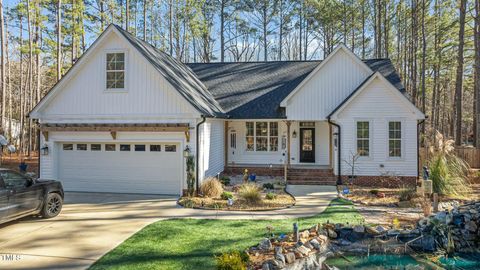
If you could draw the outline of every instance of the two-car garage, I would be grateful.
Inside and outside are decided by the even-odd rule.
[[[57,156],[58,179],[62,181],[65,190],[70,191],[101,192],[128,193],[161,194],[180,194],[182,189],[183,170],[183,159],[181,147],[178,142],[73,142],[56,142]]]

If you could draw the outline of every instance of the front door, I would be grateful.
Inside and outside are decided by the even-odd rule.
[[[313,128],[300,128],[300,162],[304,162],[313,163],[315,162],[315,129]]]

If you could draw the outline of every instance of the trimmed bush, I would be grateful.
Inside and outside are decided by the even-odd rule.
[[[268,189],[273,190],[274,188],[274,184],[270,183],[265,183],[264,185],[263,183],[263,188],[266,189]]]
[[[267,200],[273,200],[277,198],[277,194],[273,193],[274,192],[270,192],[266,194],[265,197]]]
[[[221,177],[220,178],[220,182],[225,186],[229,185],[230,183],[231,182],[229,177],[227,176],[223,176]]]
[[[416,192],[415,189],[409,188],[402,188],[399,192],[399,200],[402,201],[409,201],[415,197],[416,196]]]
[[[232,251],[234,252],[227,252],[215,257],[216,261],[216,268],[219,270],[246,270],[247,268],[248,259],[248,255],[244,254],[244,255],[237,251]]]
[[[224,200],[233,199],[233,193],[231,192],[225,191],[221,194],[221,198]]]
[[[183,206],[186,208],[193,208],[195,205],[194,201],[190,199],[188,199],[183,202]]]
[[[209,178],[204,179],[200,187],[200,191],[204,196],[212,198],[216,198],[220,197],[224,190],[223,189],[222,183],[216,178],[212,177],[207,177]]]
[[[374,189],[373,189],[369,191],[369,193],[376,196],[377,194],[378,196],[379,190],[375,189]]]
[[[253,183],[243,183],[239,188],[238,193],[239,197],[243,199],[248,203],[257,203],[261,201],[261,195],[260,191],[259,186]]]

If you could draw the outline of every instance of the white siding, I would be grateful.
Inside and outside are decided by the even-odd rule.
[[[157,122],[161,119],[165,123],[165,119],[178,118],[188,118],[199,117],[198,113],[171,85],[164,77],[147,62],[141,54],[127,42],[113,32],[95,50],[72,78],[64,84],[53,99],[48,101],[48,105],[40,115],[41,122],[138,122]],[[105,83],[105,52],[120,50],[126,52],[126,86],[125,91],[119,91],[115,92],[106,90]]]
[[[344,160],[351,160],[352,153],[356,153],[356,121],[370,121],[370,157],[361,157],[356,161],[356,175],[370,175],[368,176],[381,175],[416,176],[417,172],[417,123],[416,116],[408,106],[396,95],[392,91],[386,83],[378,78],[377,78],[346,106],[344,110],[340,112],[336,121],[341,126],[342,140],[342,174],[347,175],[351,174],[351,168]],[[388,121],[402,121],[402,158],[397,159],[388,157]]]
[[[225,144],[224,137],[224,120],[207,119],[205,123],[200,126],[200,152],[199,167],[200,173],[199,177],[201,181],[204,178],[210,176],[215,176],[219,173],[221,173],[224,169],[225,156],[224,158],[225,151],[224,148]]]
[[[286,107],[286,113],[289,120],[299,120],[312,121],[325,120],[328,115],[352,92],[371,74],[370,70],[353,59],[353,57],[343,50],[338,50],[318,71],[314,76],[301,87],[289,100]]]
[[[229,134],[236,132],[236,149],[232,149],[231,146],[230,135],[228,139],[228,159],[229,165],[242,164],[254,164],[259,165],[280,164],[284,164],[286,156],[286,149],[282,149],[282,137],[287,137],[287,127],[285,121],[279,121],[279,151],[275,152],[263,152],[245,151],[246,147],[246,128],[245,121],[229,121]],[[329,132],[328,122],[316,122],[315,131],[315,164],[320,165],[329,165],[329,143],[328,130]],[[300,145],[299,122],[292,122],[291,127],[291,164],[299,164]],[[292,135],[295,130],[297,137],[293,139]],[[264,120],[256,120],[260,122]]]

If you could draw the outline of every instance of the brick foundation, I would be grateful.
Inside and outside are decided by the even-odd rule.
[[[354,186],[355,185],[369,187],[375,187],[394,188],[411,187],[415,187],[417,183],[417,177],[413,176],[394,176],[396,177],[388,176],[357,176],[353,181]],[[348,176],[342,176],[343,184],[348,184],[349,182]]]
[[[249,174],[253,173],[259,176],[284,176],[284,169],[283,167],[275,166],[271,168],[269,167],[234,167],[228,166],[224,168],[224,170],[223,174],[230,175],[243,175],[245,169],[247,169]]]
[[[316,170],[308,169],[292,169],[289,170],[288,179],[289,184],[302,184],[325,185],[335,185],[337,178],[330,169],[320,169]],[[415,187],[417,183],[417,177],[413,176],[357,176],[353,183],[354,185],[368,187],[400,188],[407,187]],[[263,176],[284,177],[284,168],[280,166],[266,167],[255,166],[247,167],[238,167],[226,166],[222,174],[231,175],[243,175],[245,169],[247,169],[249,174],[254,173],[258,176]],[[349,182],[348,176],[342,176],[343,184],[348,184]]]

